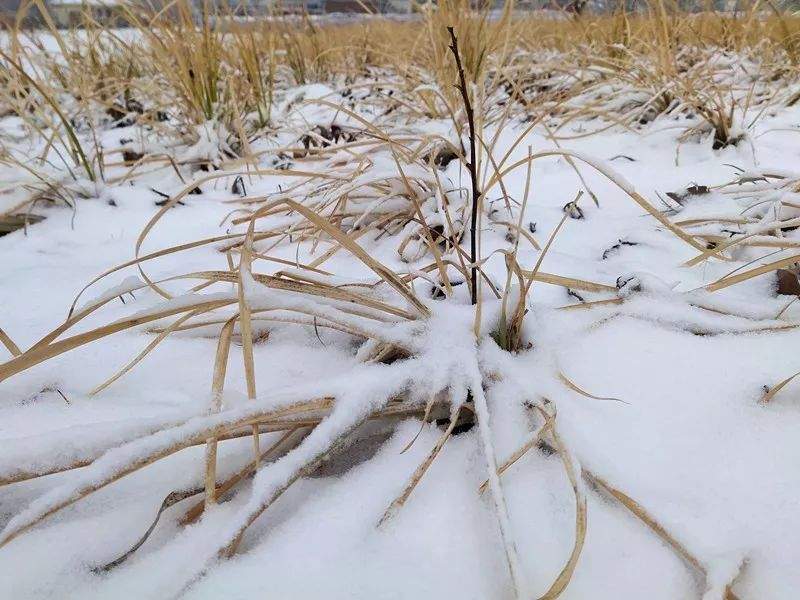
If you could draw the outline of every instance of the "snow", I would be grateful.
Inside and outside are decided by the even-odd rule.
[[[319,267],[332,276],[262,260],[242,272],[245,301],[269,340],[253,345],[259,397],[246,400],[241,342],[235,330],[221,412],[207,415],[218,329],[211,326],[173,333],[133,370],[96,397],[88,392],[152,341],[152,332],[138,326],[49,360],[0,382],[0,482],[92,462],[88,466],[0,487],[0,542],[36,524],[0,549],[0,579],[9,598],[248,598],[264,596],[311,598],[513,598],[516,587],[532,598],[545,592],[573,549],[576,498],[559,457],[534,448],[498,478],[495,470],[542,425],[532,405],[552,409],[573,469],[589,469],[636,500],[697,558],[706,570],[705,581],[624,507],[579,481],[589,511],[585,547],[563,599],[720,598],[730,582],[741,599],[789,600],[800,587],[800,509],[798,388],[790,384],[768,404],[759,403],[765,388],[797,371],[799,305],[776,317],[791,297],[776,297],[772,274],[709,293],[704,287],[729,274],[793,254],[740,244],[729,260],[685,264],[703,252],[681,240],[631,198],[639,195],[661,211],[658,195],[699,185],[722,186],[702,195],[686,195],[670,220],[759,218],[758,224],[686,226],[686,231],[768,242],[774,229],[800,223],[778,200],[798,201],[785,180],[757,181],[763,173],[794,179],[798,152],[794,128],[800,109],[794,105],[764,116],[746,131],[748,143],[713,151],[708,137],[688,141],[666,118],[639,131],[616,128],[562,142],[560,151],[545,128],[534,127],[510,154],[507,166],[537,155],[526,213],[502,217],[536,225],[536,239],[543,243],[564,216],[563,208],[583,186],[566,157],[572,157],[600,205],[581,199],[582,219],[567,219],[541,265],[541,271],[616,286],[619,292],[586,292],[533,282],[523,334],[532,347],[512,356],[486,336],[474,339],[475,315],[463,282],[445,302],[430,298],[439,276],[432,270],[412,284],[431,316],[416,320],[342,300],[264,286],[256,276],[281,272],[353,292],[413,313],[401,295],[345,249]],[[24,351],[63,321],[65,311],[88,280],[132,258],[138,235],[156,213],[150,186],[173,196],[185,185],[166,167],[79,199],[76,213],[65,207],[47,207],[45,221],[0,238],[0,326]],[[306,400],[335,396],[334,408],[298,447],[262,470],[233,497],[187,528],[178,526],[179,510],[167,512],[146,544],[125,565],[101,575],[91,570],[128,550],[169,492],[203,484],[203,444],[214,428]],[[441,392],[458,407],[470,394],[480,425],[449,440],[401,510],[380,528],[377,521],[442,434],[436,425],[421,427],[416,418],[393,423],[376,455],[337,476],[307,477],[332,443],[399,395],[420,406]],[[194,292],[198,279],[172,279],[167,300],[143,283],[132,265],[101,280],[80,309],[79,332],[127,319],[179,313],[214,301],[226,305],[214,316],[228,319],[237,308],[238,294],[225,282]],[[351,233],[411,203],[388,147],[378,147],[363,163],[342,152],[304,166],[316,173],[353,178],[348,190],[357,193],[341,230]],[[224,170],[197,195],[188,195],[152,228],[138,256],[183,243],[243,231],[228,219],[240,198],[231,192],[233,176]],[[316,100],[343,101],[335,84],[315,84],[287,90],[277,106],[286,128],[265,146],[261,166],[268,169],[271,147],[289,146],[315,125],[363,126]],[[405,172],[430,223],[442,223],[445,204],[464,226],[465,203],[453,190],[469,180],[455,160],[435,175],[419,164]],[[248,196],[292,197],[330,215],[336,196],[321,179],[271,175],[246,179]],[[148,259],[143,268],[151,280],[229,268],[219,243]],[[399,240],[419,232],[413,223],[391,236],[357,238],[367,253],[401,275],[415,274],[432,261],[423,244],[398,252]],[[210,121],[179,149],[182,159],[224,162],[229,131]],[[506,226],[483,214],[481,252],[489,279],[505,283]],[[220,470],[231,474],[251,459],[251,441],[246,438],[220,443]],[[271,252],[292,264],[309,264],[329,246],[291,240]],[[483,284],[479,329],[490,333],[500,320],[501,304]],[[413,356],[390,364],[365,362],[387,341]],[[502,157],[528,125],[519,122],[499,133],[495,155]],[[448,123],[432,119],[397,129],[453,136]],[[526,167],[520,166],[503,180],[511,198],[522,200]],[[218,554],[250,521],[237,556],[223,561]],[[516,260],[530,270],[541,255],[523,239]],[[116,481],[130,463],[169,453],[168,457]],[[644,100],[629,90],[614,90],[616,108]],[[18,143],[19,121],[0,120],[8,144]],[[300,217],[282,214],[258,224],[297,226]],[[619,298],[625,301],[582,310],[575,293],[588,302]],[[563,377],[594,396],[624,401],[606,403],[567,386]],[[7,183],[24,176],[3,166],[0,176]],[[117,148],[119,135],[105,132],[102,142]],[[782,239],[800,243],[800,230],[787,230]],[[502,195],[497,185],[485,190],[487,200]],[[598,123],[572,123],[570,134]],[[476,492],[488,476],[491,493]],[[263,433],[262,449],[277,436]]]
[[[122,282],[109,288],[91,300],[84,303],[78,310],[79,313],[98,307],[115,298],[123,296],[146,286],[146,284],[137,276],[132,275],[124,278]]]

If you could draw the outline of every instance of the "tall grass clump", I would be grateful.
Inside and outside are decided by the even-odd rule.
[[[214,560],[234,555],[250,526],[296,482],[357,443],[369,423],[415,418],[436,431],[437,440],[417,467],[406,475],[375,526],[394,519],[452,436],[473,429],[485,459],[486,481],[476,493],[489,492],[511,581],[518,597],[528,597],[500,476],[536,447],[558,454],[575,501],[575,542],[542,598],[557,598],[570,584],[587,537],[587,487],[612,497],[670,546],[701,578],[707,567],[620,487],[579,463],[558,423],[558,399],[536,396],[510,367],[538,342],[528,318],[537,285],[553,285],[593,295],[558,310],[582,312],[605,306],[597,320],[614,318],[660,289],[641,275],[600,282],[546,271],[541,267],[571,219],[582,219],[584,203],[608,201],[591,190],[584,173],[595,171],[691,253],[687,270],[711,261],[732,262],[739,248],[796,248],[780,237],[797,219],[743,215],[737,222],[754,230],[724,238],[705,227],[725,219],[680,219],[677,210],[664,211],[603,162],[568,148],[571,140],[614,129],[645,132],[655,123],[676,125],[680,143],[707,143],[714,152],[746,140],[748,127],[771,107],[791,103],[799,80],[793,56],[798,19],[783,13],[766,17],[753,6],[740,17],[684,13],[661,1],[642,13],[517,15],[510,1],[498,12],[461,0],[426,5],[410,23],[373,19],[354,24],[325,24],[311,18],[238,20],[223,11],[178,0],[156,11],[129,4],[123,12],[137,39],[98,24],[88,11],[83,28],[65,33],[44,19],[61,55],[48,56],[36,34],[14,28],[2,53],[2,114],[19,116],[35,140],[34,152],[7,151],[3,161],[23,168],[33,191],[15,210],[46,195],[76,198],[95,199],[155,174],[176,192],[149,191],[160,196],[128,262],[112,266],[85,285],[61,323],[24,350],[0,329],[0,341],[12,356],[0,365],[0,382],[74,350],[103,347],[110,335],[139,330],[151,336],[141,352],[94,386],[89,395],[100,395],[173,335],[187,331],[211,332],[214,347],[208,358],[211,380],[204,412],[98,448],[72,461],[55,457],[0,474],[0,486],[76,469],[73,477],[55,484],[44,500],[20,511],[0,534],[3,546],[62,509],[187,447],[204,446],[201,482],[152,502],[159,514],[182,503],[179,526],[193,523],[228,494],[248,495],[197,562],[196,577]],[[282,327],[339,332],[353,349],[356,366],[327,380],[278,389],[277,381],[256,381],[258,330]],[[212,186],[232,207],[218,235],[144,252],[168,212]],[[535,164],[554,157],[565,161],[575,175],[561,222],[540,233],[522,219],[537,193]],[[746,265],[698,290],[669,296],[680,308],[714,316],[740,316],[709,299],[711,294],[799,262],[796,253],[758,266]],[[530,436],[513,454],[501,458],[494,449],[491,415],[504,385],[520,392],[509,401],[530,417]],[[735,195],[750,183],[754,206],[774,191],[798,192],[800,179],[784,173],[741,174],[715,191]],[[253,438],[252,460],[230,476],[219,477],[218,445],[240,437]],[[152,276],[153,261],[166,256],[183,259],[199,248],[216,250],[220,259],[202,268]],[[142,290],[158,301],[153,307],[105,323],[99,314],[114,298]],[[134,269],[137,275],[88,302],[89,291]],[[598,400],[556,368],[553,377],[571,391]],[[223,403],[226,387],[236,387],[249,401],[233,407]],[[138,550],[155,525],[130,550],[99,569],[112,570]],[[118,129],[126,141],[107,149],[98,134]],[[501,233],[506,245],[482,249],[487,231]],[[243,381],[225,378],[232,360],[242,360]],[[796,324],[754,323],[748,331],[774,331]],[[553,147],[534,150],[528,139],[534,130]],[[492,276],[488,265],[495,254],[503,259],[502,277]],[[377,241],[387,240],[392,260],[371,251]],[[509,193],[511,177],[524,181],[523,195]],[[787,93],[766,94],[767,82],[779,81]],[[348,256],[354,270],[336,271],[342,256]],[[265,433],[282,433],[274,445],[264,446]],[[279,177],[278,188],[259,185]]]

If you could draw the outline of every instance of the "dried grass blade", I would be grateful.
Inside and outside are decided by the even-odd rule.
[[[538,444],[541,439],[542,434],[551,426],[546,422],[537,429],[525,443],[521,446],[498,468],[497,472],[498,476],[502,476],[508,469]],[[480,494],[484,493],[488,487],[489,483],[488,478],[477,488]]]
[[[608,285],[575,278],[565,277],[540,271],[536,272],[522,270],[522,274],[531,280],[534,281],[567,287],[579,290],[593,292],[604,292],[615,293],[619,290],[614,286]]]
[[[621,176],[607,166],[592,158],[577,152],[566,150],[553,150],[535,154],[528,158],[517,161],[493,177],[486,186],[487,191],[495,183],[498,177],[503,177],[510,172],[532,160],[552,156],[573,157],[591,166],[611,181],[621,189],[642,208],[664,226],[682,240],[696,249],[702,252],[706,250],[704,245],[675,225],[641,195]]]
[[[98,490],[120,479],[157,461],[188,447],[204,443],[210,438],[222,436],[229,432],[270,419],[275,419],[289,415],[296,415],[301,412],[325,409],[332,405],[333,399],[324,398],[300,402],[284,408],[259,410],[252,414],[229,421],[221,421],[225,424],[215,423],[213,417],[209,417],[212,424],[198,428],[193,433],[183,436],[177,441],[170,439],[166,429],[145,438],[158,437],[159,443],[118,469],[85,482],[67,497],[58,501],[43,509],[27,520],[5,528],[0,535],[0,547],[5,545],[29,529],[53,514]],[[178,429],[182,426],[171,429]]]
[[[583,474],[592,483],[617,500],[648,527],[690,565],[700,572],[704,572],[704,568],[701,562],[681,543],[666,530],[648,511],[632,498],[620,490],[616,488],[589,470],[584,467]]]
[[[704,287],[708,291],[712,292],[720,290],[772,271],[791,265],[800,261],[800,255],[793,255],[793,256],[768,263],[742,273],[722,278]]]
[[[211,400],[209,411],[212,414],[219,412],[221,405],[233,330],[238,315],[226,321],[222,328],[218,339],[212,379]],[[217,438],[209,438],[206,445],[205,460],[205,505],[215,503],[217,446]]]
[[[800,371],[799,371],[788,377],[769,389],[763,396],[760,401],[762,403],[769,403],[775,395],[776,395],[787,385],[798,376],[800,375]]]
[[[582,389],[561,372],[558,373],[559,378],[567,387],[581,395],[591,399],[607,401],[614,401],[628,404],[623,400],[613,397],[602,397],[594,395]]]
[[[263,464],[272,462],[298,445],[311,430],[305,425],[299,425],[289,429],[273,444],[262,453],[259,462]],[[236,486],[254,473],[254,462],[249,462],[243,468],[229,477],[214,489],[214,497],[219,498],[226,494]],[[206,490],[206,498],[196,503],[179,519],[179,523],[184,526],[195,522],[203,513],[208,504]]]
[[[566,563],[557,577],[546,592],[539,600],[556,600],[567,587],[573,575],[582,551],[586,537],[587,525],[587,503],[582,484],[578,479],[581,469],[580,465],[576,465],[575,460],[562,441],[553,422],[553,417],[549,417],[551,424],[549,431],[560,456],[575,496],[576,508],[575,539],[572,551]]]
[[[197,313],[205,312],[231,304],[234,300],[210,300],[192,305],[166,309],[160,312],[145,315],[122,320],[46,345],[32,348],[11,360],[0,365],[0,382],[14,375],[46,360],[107,336],[134,327],[194,309]]]
[[[248,304],[245,291],[246,279],[253,277],[250,272],[253,229],[253,223],[251,223],[240,257],[238,273],[238,290],[239,318],[241,331],[244,366],[248,399],[252,401],[256,399],[256,383],[253,350],[253,337],[251,315],[251,310]],[[254,467],[257,471],[260,454],[258,426],[253,425],[253,441]]]
[[[22,354],[21,350],[19,348],[9,336],[0,328],[0,343],[2,343],[10,353],[13,356],[18,356]]]
[[[439,438],[425,458],[417,467],[404,487],[400,495],[391,502],[378,522],[378,527],[394,516],[402,507],[408,499],[415,488],[421,480],[430,466],[436,458],[450,437],[458,421],[457,416],[458,411],[454,411],[450,417],[450,422],[447,428]]]
[[[171,333],[173,332],[189,319],[206,311],[197,312],[193,311],[182,316],[160,332],[158,336],[147,345],[138,355],[115,374],[89,392],[89,396],[93,396],[99,393],[108,387],[121,377],[127,373],[140,362],[159,344]]]
[[[703,563],[672,535],[635,500],[620,490],[614,487],[584,467],[583,474],[590,482],[617,500],[646,525],[700,575],[707,579],[707,571]],[[725,591],[724,600],[738,600],[738,596],[732,591],[729,584]]]
[[[338,228],[333,226],[331,222],[302,205],[287,199],[286,204],[298,212],[332,237],[396,290],[418,310],[422,316],[429,316],[429,310],[408,288],[398,277],[395,273],[376,260]]]
[[[327,444],[324,449],[316,453],[301,465],[275,490],[247,515],[244,523],[239,527],[232,540],[219,551],[220,556],[230,557],[235,553],[247,528],[283,494],[294,482],[312,473],[331,455],[338,451],[346,442],[347,438],[367,420],[369,416],[365,416],[352,423]]]

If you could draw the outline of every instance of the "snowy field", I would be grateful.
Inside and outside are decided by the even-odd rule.
[[[601,66],[549,75],[549,85],[570,87],[569,112],[511,112],[511,92],[500,86],[477,101],[484,141],[480,158],[480,312],[470,302],[470,176],[466,162],[441,150],[471,147],[464,114],[450,117],[407,109],[413,93],[396,88],[397,105],[386,94],[395,77],[277,86],[270,133],[249,136],[246,161],[230,142],[243,122],[212,120],[169,140],[159,127],[102,116],[92,128],[74,127],[103,173],[92,181],[72,162],[73,178],[28,120],[7,112],[0,124],[6,159],[0,170],[2,211],[46,217],[0,238],[0,327],[6,336],[0,372],[0,595],[7,599],[415,598],[716,599],[791,600],[800,591],[800,417],[798,384],[767,393],[800,368],[800,303],[777,285],[776,268],[791,269],[800,247],[800,106],[790,101],[798,85],[768,78],[756,60],[713,51],[698,58],[727,86],[721,100],[735,106],[727,145],[719,143],[699,112],[678,99],[654,115],[651,96],[630,80],[605,80]],[[261,424],[259,474],[245,478],[189,525],[181,520],[202,498],[208,475],[208,439],[248,431]],[[217,442],[216,482],[247,469],[254,459],[252,436]],[[529,284],[519,346],[510,353],[499,346],[498,324],[517,307],[521,282]],[[411,493],[387,512],[427,456],[433,459]],[[448,430],[447,412],[463,404],[468,426]],[[101,390],[96,389],[157,341],[139,363]],[[164,510],[145,542],[129,556],[163,504]],[[218,353],[226,346],[231,345],[220,380]],[[439,421],[423,423],[427,402]],[[522,447],[524,454],[494,475]]]

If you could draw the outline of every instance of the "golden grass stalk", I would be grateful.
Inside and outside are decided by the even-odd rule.
[[[704,578],[707,574],[706,569],[702,562],[692,553],[638,502],[619,489],[613,486],[606,481],[587,469],[583,469],[583,475],[588,481],[618,501],[663,541],[682,559]],[[725,593],[725,600],[737,600],[738,596],[728,587]]]
[[[209,411],[212,414],[218,413],[221,407],[222,399],[233,328],[238,318],[232,316],[223,326],[219,336],[215,358],[212,381],[211,400]],[[216,478],[217,442],[216,438],[209,438],[206,445],[205,496],[205,506],[212,505],[216,500]]]
[[[449,424],[422,462],[418,466],[413,473],[404,487],[400,495],[392,501],[378,522],[378,528],[382,525],[397,513],[402,507],[408,499],[415,488],[421,480],[450,437],[458,421],[458,409],[454,409],[451,413]]]

